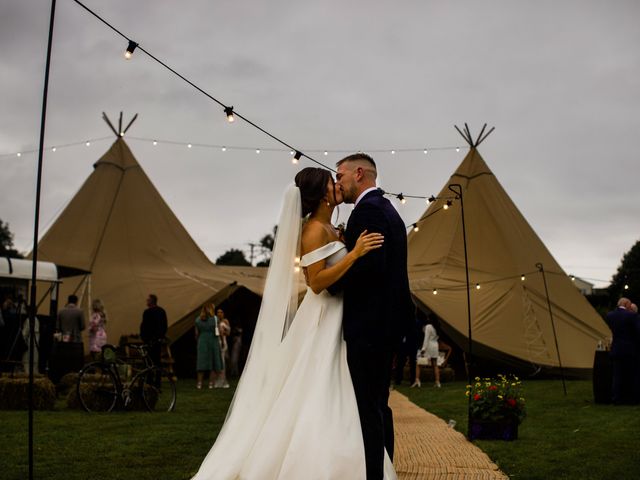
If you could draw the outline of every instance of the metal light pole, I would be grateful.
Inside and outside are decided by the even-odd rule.
[[[471,307],[470,304],[470,287],[468,261],[465,217],[464,210],[464,205],[462,188],[461,184],[450,184],[448,186],[449,190],[456,194],[456,197],[460,200],[462,224],[464,253],[466,286],[467,306],[468,328],[468,351],[467,362],[468,384],[471,385],[473,380],[473,360],[472,337]],[[470,432],[471,406],[471,397],[469,397],[468,422],[468,437]]]
[[[34,382],[34,359],[35,339],[34,335],[37,310],[36,295],[36,288],[38,248],[38,241],[42,174],[47,103],[48,88],[54,25],[56,0],[52,0],[45,71],[41,120],[37,173],[34,230],[32,257],[32,271],[30,295],[29,320],[29,356],[28,413],[28,446],[29,480],[33,480],[34,476],[33,447],[33,404]]]

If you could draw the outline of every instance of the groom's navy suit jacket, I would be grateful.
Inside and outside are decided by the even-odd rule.
[[[366,229],[369,233],[380,233],[385,236],[383,246],[370,252],[358,259],[342,279],[329,289],[333,294],[342,287],[344,295],[343,329],[345,342],[363,342],[375,347],[390,348],[395,347],[414,323],[414,307],[410,293],[407,272],[407,244],[406,229],[404,223],[391,203],[383,196],[383,192],[379,189],[368,193],[361,199],[350,216],[344,236],[347,249],[352,251],[360,234]]]

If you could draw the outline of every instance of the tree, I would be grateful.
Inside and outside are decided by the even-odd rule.
[[[17,258],[24,258],[18,251],[13,248],[13,240],[14,236],[9,228],[9,224],[4,222],[0,218],[0,256],[10,257]]]
[[[216,265],[223,265],[246,266],[250,266],[250,264],[245,257],[244,252],[238,249],[231,249],[226,251],[223,255],[219,256],[216,261]]]
[[[629,298],[637,304],[640,300],[640,239],[632,247],[629,251],[624,254],[620,265],[608,289],[611,299],[616,302],[618,298],[625,296]]]
[[[260,245],[262,250],[261,252],[263,259],[257,263],[257,266],[269,266],[275,242],[275,238],[277,231],[277,225],[273,227],[273,233],[265,234],[260,241]]]

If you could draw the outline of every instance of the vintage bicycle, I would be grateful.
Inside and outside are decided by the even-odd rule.
[[[89,363],[83,367],[79,374],[77,385],[77,394],[79,402],[87,412],[110,412],[118,406],[125,410],[146,409],[152,412],[169,412],[174,410],[176,403],[176,388],[174,380],[170,374],[159,366],[155,365],[148,354],[148,346],[143,344],[127,344],[128,347],[138,351],[143,363],[142,369],[136,373],[133,365],[123,360],[118,354],[118,348],[112,345],[106,345],[102,347],[102,360]]]

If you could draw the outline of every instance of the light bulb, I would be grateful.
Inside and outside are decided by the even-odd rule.
[[[425,155],[428,154],[428,150],[426,148],[423,152]]]
[[[88,147],[90,146],[90,142],[88,141],[84,144]]]
[[[261,152],[261,150],[260,149],[256,149],[256,154],[260,154]]]
[[[326,157],[328,155],[328,151],[324,151],[323,153]]]
[[[438,292],[437,289],[434,288],[433,291],[433,295],[437,295]]]
[[[475,288],[478,290],[482,287],[479,285],[481,284],[477,283]]]
[[[391,150],[391,154],[393,155],[397,152],[395,150]]]
[[[235,120],[233,109],[233,106],[229,107],[226,107],[225,106],[224,111],[227,117],[227,121],[230,123],[234,122]]]
[[[154,140],[153,142],[153,146],[157,146],[158,142]]]
[[[459,152],[460,150],[460,148],[458,147],[456,147],[456,152]]]
[[[128,60],[132,58],[133,53],[138,45],[137,43],[131,40],[129,40],[128,45],[124,54],[124,58]]]
[[[296,151],[293,160],[292,158],[292,163],[295,164],[297,164],[299,161],[302,155],[302,153],[298,151]]]
[[[416,222],[415,224],[414,222],[413,226],[413,230],[414,232],[418,232],[419,230],[419,228]]]
[[[56,152],[57,148],[56,147],[52,147],[52,152]]]
[[[187,146],[187,148],[191,149],[192,148],[192,144],[189,143]]]
[[[525,274],[521,275],[521,281],[525,281],[525,275],[523,275]]]
[[[22,153],[20,152],[18,152],[17,155],[17,157],[21,157]]]
[[[222,152],[226,152],[227,148],[224,146],[221,148]]]

